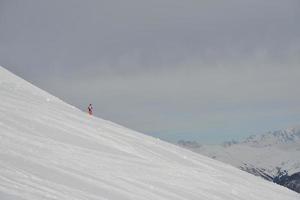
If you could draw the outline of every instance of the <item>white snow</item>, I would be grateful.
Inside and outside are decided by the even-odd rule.
[[[285,188],[256,177],[230,166],[197,154],[176,146],[136,132],[108,121],[93,117],[69,105],[12,74],[0,66],[0,200],[39,200],[43,199],[74,200],[178,200],[261,200],[269,199],[276,200],[300,200],[300,195]],[[100,107],[106,105],[96,105]]]

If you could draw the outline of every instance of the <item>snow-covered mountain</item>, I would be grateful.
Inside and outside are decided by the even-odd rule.
[[[300,179],[296,178],[298,173],[300,173],[300,127],[292,128],[250,136],[245,140],[241,142],[232,141],[224,143],[220,145],[201,145],[196,142],[179,141],[179,145],[192,150],[201,154],[206,155],[217,160],[230,164],[255,175],[260,176],[268,180],[273,181],[286,186],[300,193]],[[294,182],[289,186],[289,180]]]
[[[278,200],[298,200],[300,196],[284,187],[271,183],[230,166],[179,147],[133,131],[114,123],[90,116],[70,105],[28,83],[0,67],[0,200],[7,200],[72,200],[136,200],[202,200],[263,200],[267,199]]]
[[[267,147],[269,146],[276,147],[284,149],[285,147],[288,148],[299,147],[300,141],[300,128],[298,127],[296,128],[289,128],[284,130],[280,130],[272,132],[268,132],[264,134],[260,134],[251,136],[246,139],[243,143],[249,146],[258,147]]]

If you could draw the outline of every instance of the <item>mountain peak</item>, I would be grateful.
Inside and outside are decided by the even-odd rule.
[[[275,145],[284,145],[292,143],[296,143],[300,142],[300,129],[298,128],[286,128],[288,129],[279,130],[271,132],[271,131],[264,134],[258,135],[253,135],[249,137],[245,140],[242,143],[258,147],[265,147]]]

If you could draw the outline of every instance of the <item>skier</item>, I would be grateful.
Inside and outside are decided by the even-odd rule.
[[[93,113],[92,111],[93,109],[92,104],[89,104],[88,109],[89,116],[90,115],[94,114]]]

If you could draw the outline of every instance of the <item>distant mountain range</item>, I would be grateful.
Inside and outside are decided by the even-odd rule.
[[[209,157],[232,165],[257,176],[260,176],[265,179],[287,187],[299,193],[300,193],[300,127],[292,128],[270,132],[263,134],[253,135],[241,142],[233,141],[225,142],[219,145],[203,145],[196,141],[178,141],[178,145]]]

